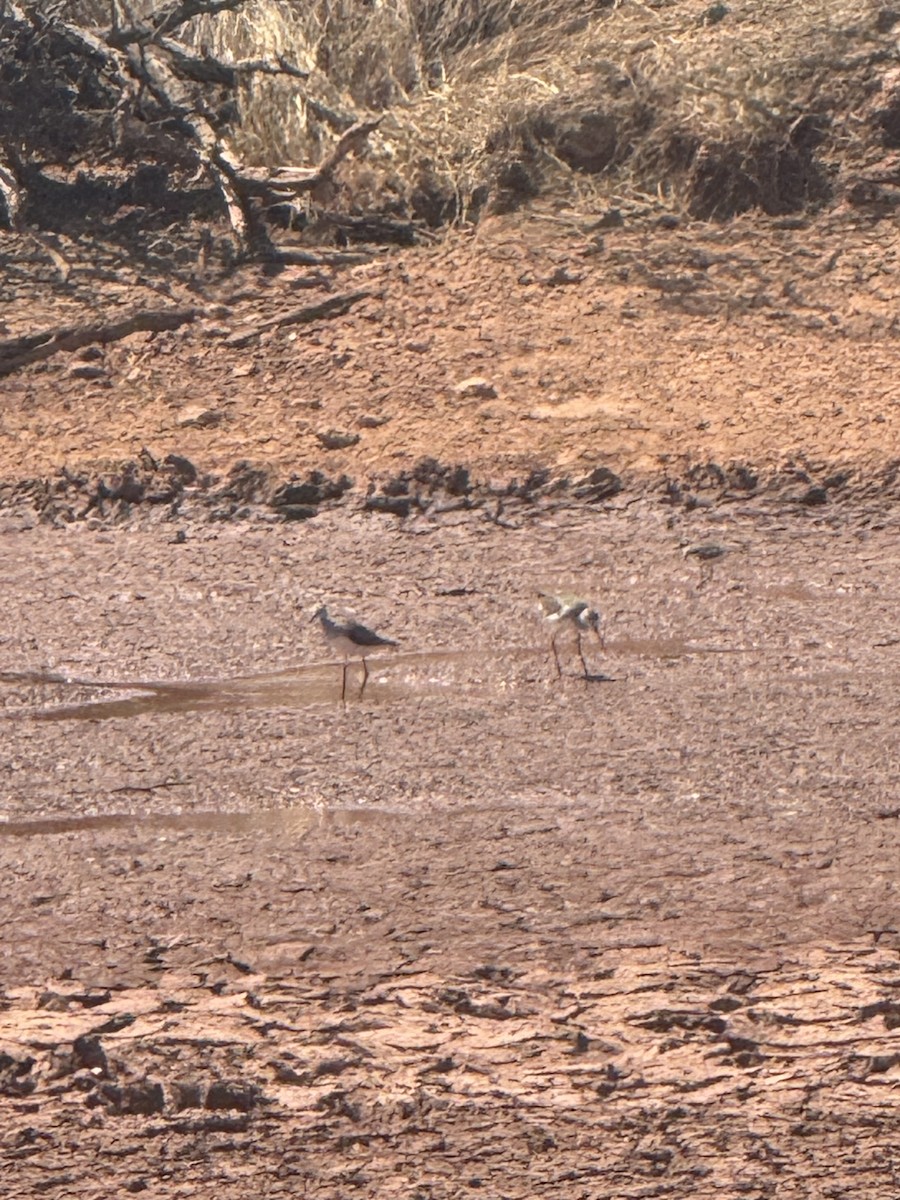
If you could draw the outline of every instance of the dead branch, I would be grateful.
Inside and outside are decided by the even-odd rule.
[[[295,194],[310,190],[328,179],[340,162],[359,146],[381,124],[381,118],[356,122],[343,133],[336,144],[316,167],[308,168],[279,167],[273,168],[242,168],[237,172],[236,181],[251,189],[274,193]]]
[[[19,228],[19,216],[21,205],[21,190],[12,168],[0,157],[0,199],[6,211],[6,225],[11,229],[15,230]]]
[[[197,155],[219,188],[230,223],[242,246],[246,248],[250,241],[251,215],[245,202],[235,185],[237,171],[220,147],[218,134],[206,117],[192,107],[180,81],[163,55],[152,47],[142,47],[138,50],[132,47],[128,52],[129,61],[134,75],[142,81],[161,108],[179,121],[194,143]]]
[[[199,315],[196,309],[168,309],[136,313],[127,319],[109,324],[74,326],[48,330],[0,342],[0,376],[8,375],[31,363],[48,358],[61,351],[74,351],[91,344],[109,344],[137,332],[160,332],[172,330],[192,321]]]
[[[228,337],[225,344],[230,348],[239,348],[245,346],[256,337],[273,329],[311,323],[321,318],[345,315],[356,303],[373,295],[371,291],[366,290],[341,295],[329,298],[317,304],[305,307],[247,327]]]
[[[350,129],[356,122],[357,118],[331,108],[313,97],[307,96],[303,99],[307,109],[319,120],[328,125],[336,132],[341,134]]]
[[[34,175],[34,164],[53,161],[61,147],[75,146],[102,155],[111,148],[132,162],[140,156],[187,171],[195,164],[217,187],[240,254],[256,251],[275,261],[279,259],[265,228],[265,209],[296,203],[297,196],[328,180],[342,160],[359,148],[381,120],[354,120],[308,99],[312,111],[320,113],[341,134],[319,165],[308,167],[249,168],[234,159],[226,149],[240,81],[261,73],[305,80],[307,73],[283,58],[228,61],[191,51],[167,35],[195,16],[240,8],[248,0],[171,0],[142,20],[120,18],[126,4],[112,6],[113,27],[102,37],[65,22],[33,0],[0,0],[0,11],[20,24],[14,35],[25,40],[2,97],[16,117],[6,150],[0,144],[0,212],[13,227],[27,223],[28,182],[11,155],[13,146]],[[72,88],[69,78],[82,62],[95,83],[89,105],[67,112],[65,129],[49,117],[30,124],[28,112],[33,87],[28,72],[18,62],[48,66],[46,113]]]
[[[181,44],[169,38],[160,38],[157,45],[169,55],[172,67],[177,73],[196,82],[223,86],[234,90],[242,78],[253,74],[282,75],[303,80],[308,78],[309,72],[303,70],[280,56],[274,61],[259,59],[238,60],[230,63],[214,57],[207,52],[201,55],[192,54]]]
[[[291,248],[278,247],[276,261],[279,266],[325,266],[340,267],[363,264],[372,261],[374,256],[372,252],[362,251],[321,250],[315,252]]]
[[[105,37],[109,45],[121,49],[137,44],[148,43],[172,32],[195,17],[201,15],[213,15],[220,12],[234,10],[243,6],[248,0],[179,0],[164,6],[140,21],[128,27],[111,29]]]

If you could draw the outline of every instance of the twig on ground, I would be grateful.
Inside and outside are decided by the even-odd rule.
[[[258,335],[274,329],[310,323],[321,318],[345,315],[354,304],[373,295],[373,292],[367,290],[331,297],[319,303],[296,310],[242,329],[228,337],[225,344],[230,348],[239,348],[247,344]]]

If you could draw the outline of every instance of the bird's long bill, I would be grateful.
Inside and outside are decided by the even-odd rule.
[[[595,626],[593,628],[602,649],[606,652],[606,644],[605,639],[599,627]]]

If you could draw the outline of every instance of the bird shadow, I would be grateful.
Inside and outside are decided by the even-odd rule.
[[[601,673],[591,673],[589,672],[580,677],[587,683],[597,683],[614,682],[618,681],[618,677],[614,677]]]

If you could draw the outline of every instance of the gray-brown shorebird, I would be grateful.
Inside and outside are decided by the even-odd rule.
[[[360,699],[364,692],[369,674],[366,658],[373,650],[397,646],[398,642],[383,637],[360,623],[351,621],[338,623],[330,618],[326,607],[321,605],[310,620],[318,620],[328,645],[343,658],[342,684],[341,697],[342,702],[346,700],[347,674],[351,658],[361,660],[363,671],[363,678],[359,694]]]

